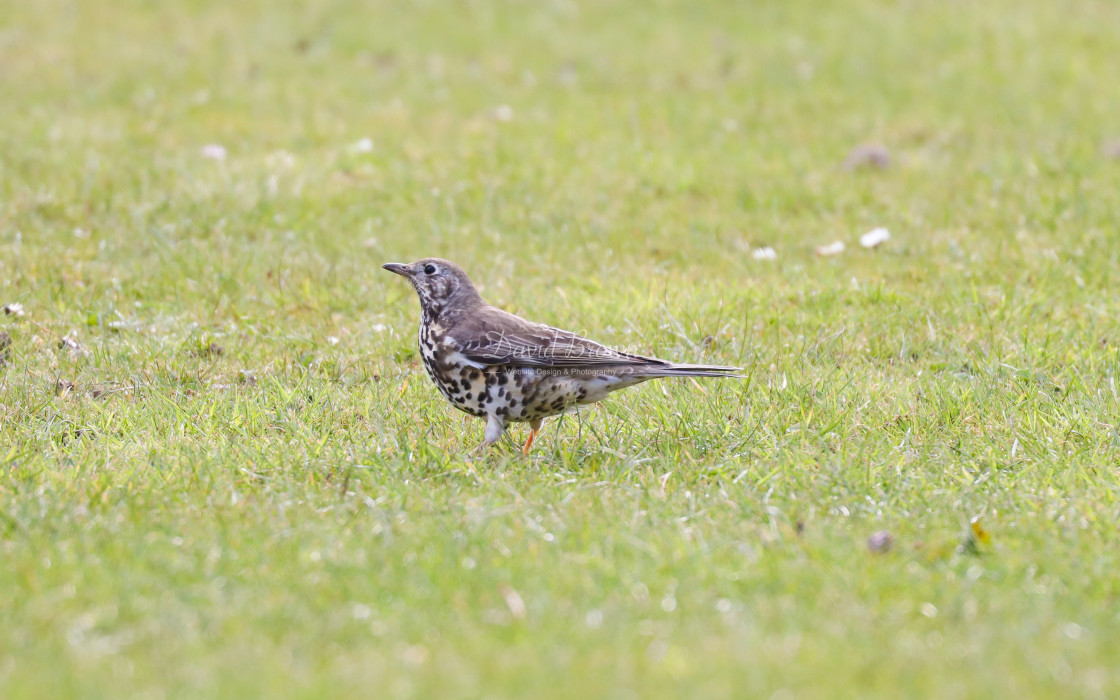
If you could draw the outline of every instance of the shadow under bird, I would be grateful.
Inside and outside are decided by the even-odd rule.
[[[408,278],[419,296],[422,314],[419,330],[419,349],[426,371],[448,401],[459,410],[487,420],[481,449],[499,440],[510,422],[529,422],[531,430],[522,452],[527,454],[544,418],[604,399],[610,392],[661,377],[738,377],[736,367],[675,363],[618,351],[568,331],[534,323],[485,303],[464,271],[452,261],[428,257],[410,264],[386,263],[382,268]]]

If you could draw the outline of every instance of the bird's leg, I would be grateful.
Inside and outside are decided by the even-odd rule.
[[[540,429],[542,422],[541,418],[530,423],[531,430],[527,440],[523,447],[522,452],[523,455],[528,455],[533,444],[535,436]]]
[[[493,414],[487,415],[487,422],[484,434],[484,441],[470,454],[474,455],[479,454],[485,451],[486,447],[498,441],[504,432],[505,428],[501,418]]]

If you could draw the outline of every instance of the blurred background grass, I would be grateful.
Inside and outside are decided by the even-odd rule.
[[[1,598],[10,618],[0,636],[0,680],[8,697],[458,696],[989,696],[1115,696],[1117,478],[1117,212],[1120,164],[1104,152],[1118,138],[1120,6],[1107,2],[627,2],[45,2],[0,2],[0,303],[23,305],[0,319],[12,342],[0,375]],[[501,451],[483,465],[462,462],[482,428],[445,406],[416,363],[414,294],[378,265],[430,255],[460,261],[494,304],[613,344],[678,360],[742,363],[745,383],[646,385],[576,419],[551,423],[532,462]],[[890,150],[890,168],[843,168],[850,150],[870,142]],[[895,552],[873,557],[864,538],[882,528],[895,534]],[[883,248],[865,252],[854,240],[877,225],[893,232]],[[969,540],[974,516],[994,533],[989,543]],[[845,254],[821,259],[813,250],[841,239]]]

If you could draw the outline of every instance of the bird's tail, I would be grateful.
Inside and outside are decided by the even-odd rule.
[[[670,377],[705,377],[728,378],[741,378],[745,375],[739,374],[743,368],[737,367],[708,365],[668,363],[664,366],[656,366],[645,368],[640,373],[645,377],[653,378]]]

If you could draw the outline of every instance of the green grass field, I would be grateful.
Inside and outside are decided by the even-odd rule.
[[[5,698],[1023,698],[1120,697],[1120,394],[1120,218],[1120,162],[1101,149],[1120,138],[1120,4],[1106,0],[951,2],[500,1],[331,3],[0,0],[0,305],[0,327],[10,338],[0,376],[0,694]],[[425,376],[414,347],[419,304],[409,286],[379,265],[432,255],[458,260],[495,305],[621,347],[678,361],[743,365],[745,380],[648,383],[546,427],[530,459],[519,454],[524,425],[481,462],[463,458],[481,440],[483,423],[450,409]],[[890,148],[891,168],[842,168],[849,150],[867,142]],[[858,236],[883,225],[893,238],[875,251],[859,247]],[[868,537],[884,529],[894,538],[889,553],[870,552]],[[842,239],[844,254],[819,258],[814,249]]]

